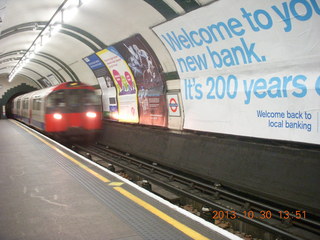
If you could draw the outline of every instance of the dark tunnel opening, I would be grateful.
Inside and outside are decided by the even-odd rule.
[[[27,93],[28,92],[20,92],[18,93],[17,93],[13,95],[10,97],[5,105],[5,115],[7,118],[11,118],[15,117],[13,115],[12,109],[13,105],[13,102],[14,98],[20,95]]]

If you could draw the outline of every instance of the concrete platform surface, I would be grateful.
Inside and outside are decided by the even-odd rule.
[[[214,231],[219,228],[203,222],[180,211],[154,196],[140,189],[128,181],[89,162],[82,157],[67,150],[62,146],[42,136],[14,121],[0,119],[0,240],[23,239],[29,240],[64,239],[116,240],[167,239],[216,239],[241,239],[223,230]]]

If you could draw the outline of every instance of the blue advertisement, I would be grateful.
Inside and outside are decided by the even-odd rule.
[[[184,128],[196,130],[271,139],[275,139],[316,144],[320,144],[320,11],[320,2],[315,0],[306,0],[302,1],[288,0],[279,1],[275,0],[264,1],[246,0],[241,1],[233,0],[215,1],[215,2],[155,27],[153,29],[168,50],[175,64],[180,77],[181,92],[185,114]]]
[[[91,70],[97,70],[95,69],[105,68],[105,66],[101,60],[96,54],[93,54],[85,58],[84,59],[84,60],[87,64]]]
[[[88,56],[83,59],[84,61],[89,67],[93,72],[99,84],[101,91],[101,95],[103,110],[103,116],[107,119],[118,121],[118,103],[115,84],[114,83],[112,77],[109,72],[107,68],[100,58],[95,54],[91,54],[93,55]]]

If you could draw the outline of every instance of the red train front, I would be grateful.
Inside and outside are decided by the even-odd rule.
[[[47,105],[45,113],[45,123],[46,121],[45,131],[52,133],[62,133],[72,135],[87,134],[91,132],[93,133],[97,130],[101,128],[101,106],[99,98],[96,95],[92,87],[77,83],[66,83],[56,87],[46,98]]]
[[[68,82],[47,89],[43,89],[20,96],[14,99],[13,112],[16,118],[25,122],[26,124],[31,125],[47,133],[66,137],[70,136],[81,137],[79,136],[92,137],[101,129],[102,124],[101,101],[95,92],[93,87],[80,83]]]

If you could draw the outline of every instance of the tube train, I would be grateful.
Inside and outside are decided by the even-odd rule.
[[[101,101],[96,94],[93,87],[81,83],[71,82],[67,82],[51,87],[35,91],[16,97],[13,101],[12,113],[14,118],[42,131],[49,135],[61,137],[76,137],[83,136],[92,138],[95,137],[101,128],[102,124]]]

